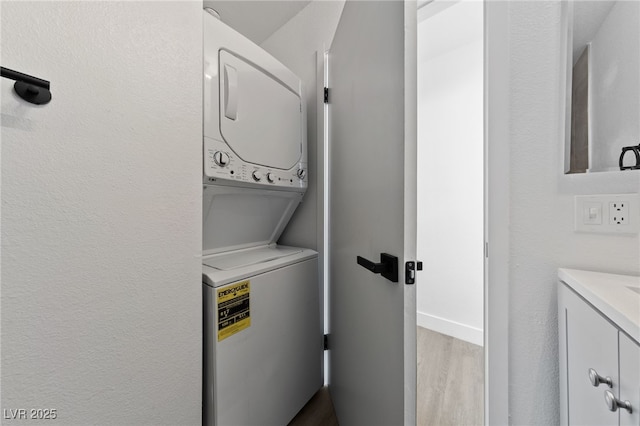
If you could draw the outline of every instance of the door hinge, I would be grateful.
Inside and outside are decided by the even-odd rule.
[[[324,88],[324,102],[326,105],[329,101],[329,88],[325,87]]]
[[[415,272],[423,270],[423,265],[421,261],[408,261],[405,265],[405,284],[415,284]]]
[[[329,349],[328,342],[328,334],[326,334],[324,335],[323,344],[323,348],[325,351]]]

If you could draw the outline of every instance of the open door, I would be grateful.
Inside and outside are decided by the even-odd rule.
[[[329,54],[329,114],[330,122],[329,185],[330,323],[329,350],[330,390],[340,425],[392,425],[415,424],[416,402],[416,313],[415,284],[405,284],[405,266],[407,261],[415,261],[416,227],[416,1],[353,1],[347,0]],[[369,269],[380,270],[381,252],[397,257],[397,283]]]

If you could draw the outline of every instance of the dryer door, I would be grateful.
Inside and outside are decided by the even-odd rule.
[[[241,159],[247,162],[267,167],[288,170],[296,166],[302,155],[303,129],[303,110],[300,97],[294,90],[299,88],[291,88],[257,66],[223,49],[219,51],[220,99],[220,131],[226,143]]]

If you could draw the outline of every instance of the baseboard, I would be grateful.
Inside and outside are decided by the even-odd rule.
[[[417,311],[417,325],[424,328],[431,330],[481,346],[483,346],[483,330],[450,320],[421,312]]]

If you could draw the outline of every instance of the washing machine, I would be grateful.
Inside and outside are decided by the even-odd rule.
[[[233,425],[286,425],[322,385],[323,330],[321,319],[317,253],[310,249],[277,245],[277,241],[303,198],[307,187],[306,117],[300,80],[287,68],[259,47],[205,11],[204,24],[203,265],[203,424],[220,426]]]

